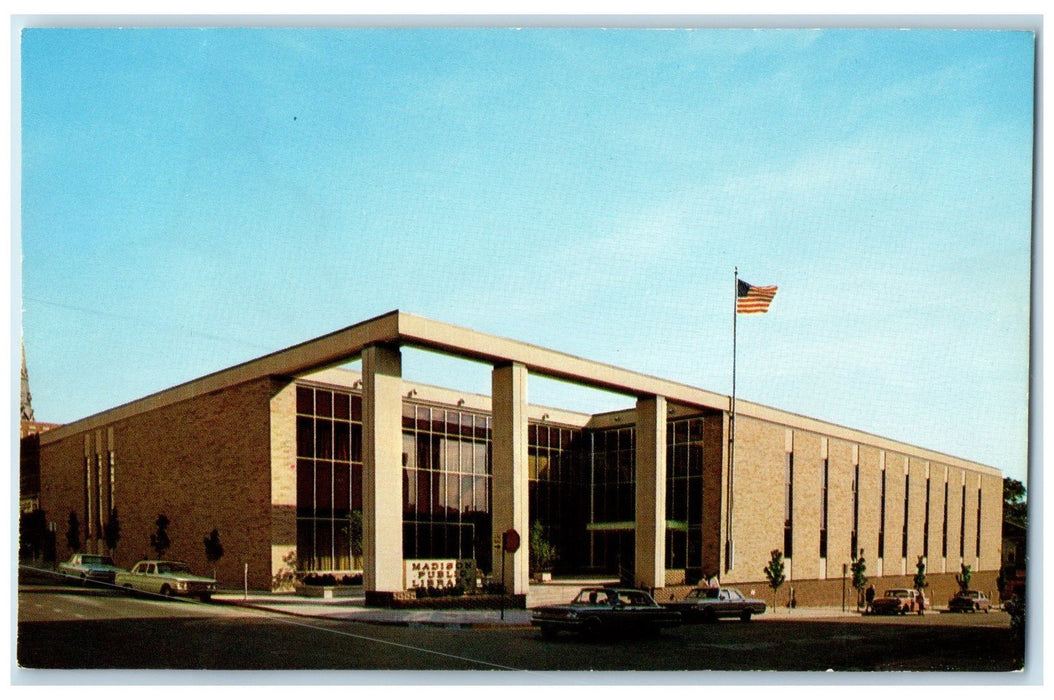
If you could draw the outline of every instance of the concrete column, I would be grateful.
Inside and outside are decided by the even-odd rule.
[[[364,588],[366,592],[398,592],[404,590],[403,570],[402,514],[402,408],[401,354],[399,348],[377,345],[364,348],[362,355],[363,404],[363,544]]]
[[[494,537],[500,538],[501,534],[511,528],[519,533],[522,542],[519,549],[514,555],[496,551],[493,566],[494,573],[500,575],[504,556],[505,582],[507,592],[526,595],[529,581],[528,541],[529,537],[527,456],[528,452],[527,389],[527,368],[520,364],[515,363],[494,368],[492,375],[492,529]]]
[[[636,477],[635,575],[637,584],[649,588],[663,588],[665,583],[666,465],[667,402],[663,396],[638,399],[636,409]]]

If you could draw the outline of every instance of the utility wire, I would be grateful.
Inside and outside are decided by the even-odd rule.
[[[43,305],[132,323],[169,333],[178,333],[184,336],[190,336],[266,351],[275,349],[242,340],[189,329],[184,325],[164,324],[134,316],[88,308],[31,297],[23,296],[23,300]]]

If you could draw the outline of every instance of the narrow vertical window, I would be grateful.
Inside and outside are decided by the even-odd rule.
[[[945,480],[944,487],[943,516],[942,535],[942,557],[948,557],[948,536],[949,508],[948,501],[949,491],[948,482]]]
[[[884,467],[881,472],[880,501],[879,529],[878,536],[878,558],[882,559],[885,555],[885,532],[886,510],[886,471]]]
[[[115,506],[114,496],[115,492],[115,454],[113,450],[109,450],[109,499],[110,509],[113,510]]]
[[[820,558],[827,558],[828,524],[828,497],[829,475],[829,460],[825,458],[822,465],[821,512],[820,535]]]
[[[901,543],[901,556],[905,558],[908,556],[908,532],[910,493],[910,476],[905,473],[905,485],[903,515],[903,525]]]
[[[932,481],[927,476],[925,487],[925,509],[923,535],[923,556],[929,558],[930,521],[931,499],[930,489]]]
[[[785,505],[784,512],[785,516],[784,531],[784,556],[790,559],[793,555],[793,476],[794,470],[793,453],[787,453],[785,459]]]
[[[104,476],[102,454],[96,452],[96,494],[97,502],[96,531],[101,537],[105,515],[105,511],[104,495],[108,492],[104,487]]]
[[[854,466],[854,476],[852,484],[853,514],[853,521],[851,533],[851,551],[850,555],[852,559],[856,559],[858,548],[859,501],[859,476],[860,474],[859,463]]]
[[[980,488],[978,488],[977,497],[977,517],[976,521],[977,525],[976,532],[975,553],[978,558],[980,557],[981,549],[981,522],[982,500],[982,492]]]
[[[92,457],[88,453],[85,457],[85,520],[84,524],[86,540],[91,537],[91,524],[93,521],[92,496]]]
[[[961,504],[960,523],[959,554],[960,558],[965,557],[965,522],[966,500],[966,487],[963,483],[961,490]]]

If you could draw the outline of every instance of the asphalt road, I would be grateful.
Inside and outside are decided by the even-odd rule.
[[[47,669],[340,670],[601,671],[767,670],[788,671],[970,671],[1005,672],[1022,668],[1021,653],[1012,646],[1007,614],[955,614],[855,619],[782,619],[770,612],[747,624],[736,621],[678,627],[654,637],[583,640],[567,634],[547,641],[534,629],[474,629],[384,626],[331,620],[308,619],[215,604],[134,598],[101,590],[53,587],[19,590],[17,657],[20,667]]]

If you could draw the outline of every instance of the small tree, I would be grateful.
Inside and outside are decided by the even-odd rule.
[[[304,573],[300,570],[300,566],[296,550],[292,550],[283,557],[284,566],[279,568],[272,576],[272,590],[278,591],[291,589],[304,578]]]
[[[924,557],[920,554],[917,560],[916,569],[916,573],[913,580],[913,584],[915,589],[921,592],[928,586],[925,576],[926,565]]]
[[[783,556],[781,550],[775,549],[770,552],[770,560],[763,571],[773,591],[773,609],[775,610],[777,606],[776,600],[777,592],[785,581]]]
[[[857,592],[857,607],[861,607],[863,596],[863,591],[868,583],[868,579],[865,574],[866,570],[866,562],[863,554],[863,550],[860,550],[859,557],[853,561],[851,566],[852,578],[852,586]]]
[[[215,565],[224,553],[224,549],[219,537],[218,530],[214,528],[208,537],[203,540],[204,544],[206,559],[213,567],[213,578],[216,578],[216,570]]]
[[[150,535],[150,546],[156,553],[159,559],[163,558],[165,553],[170,546],[171,542],[167,533],[167,528],[170,523],[169,519],[163,514],[160,513],[155,523],[156,528],[156,532]]]
[[[956,580],[962,591],[968,590],[972,574],[970,566],[963,564],[961,567],[961,573],[956,575]]]
[[[556,549],[545,536],[543,527],[540,521],[535,521],[530,528],[529,549],[530,569],[534,572],[549,571],[556,554]]]
[[[120,539],[120,524],[116,507],[111,511],[106,523],[104,524],[103,533],[104,539],[109,552],[112,556]]]
[[[1010,522],[1024,528],[1027,528],[1027,491],[1022,482],[1005,476],[1003,483],[1003,495],[1004,503],[1003,507],[1004,521]]]
[[[66,540],[71,553],[75,553],[81,550],[80,527],[79,520],[75,511],[70,511],[68,519],[68,527],[66,535]]]

